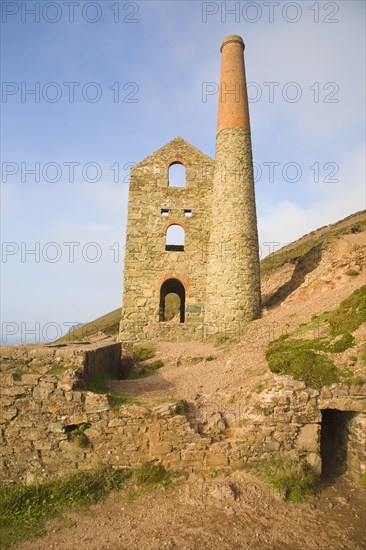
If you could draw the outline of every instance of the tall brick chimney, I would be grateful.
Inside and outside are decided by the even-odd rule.
[[[249,113],[243,52],[244,42],[240,36],[230,35],[224,39],[221,48],[222,57],[218,119],[216,141],[216,165],[213,183],[212,214],[207,271],[207,291],[205,309],[205,326],[207,334],[218,332],[239,336],[243,334],[245,322],[259,317],[261,307],[258,239]]]
[[[217,135],[223,129],[237,127],[250,129],[249,113],[246,84],[244,61],[243,53],[244,49],[244,43],[241,37],[236,35],[230,35],[224,39],[221,48],[222,57],[220,83],[219,107],[217,129]]]

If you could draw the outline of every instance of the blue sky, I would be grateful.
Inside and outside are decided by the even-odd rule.
[[[54,2],[2,2],[2,148],[2,312],[3,344],[52,338],[71,323],[86,322],[120,306],[122,298],[123,253],[128,190],[128,168],[179,134],[208,155],[215,156],[215,135],[221,40],[228,34],[240,34],[246,43],[245,58],[250,101],[254,161],[257,167],[256,193],[260,242],[263,256],[273,242],[276,249],[306,233],[364,208],[364,187],[365,3],[360,1],[322,2],[206,2],[154,1],[124,2],[108,1],[73,3],[74,17],[71,23],[70,6],[61,0]],[[271,181],[268,163],[276,163]],[[38,175],[26,172],[37,166]],[[25,92],[36,88],[36,96]],[[73,162],[74,178],[69,177]],[[36,254],[25,254],[33,248]]]

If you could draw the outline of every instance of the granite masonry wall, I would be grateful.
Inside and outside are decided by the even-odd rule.
[[[198,403],[173,402],[150,406],[133,403],[115,406],[106,395],[94,393],[83,389],[84,370],[70,368],[58,374],[25,372],[20,375],[5,371],[1,377],[2,402],[1,429],[2,441],[0,479],[2,483],[30,483],[64,476],[78,470],[90,469],[100,463],[109,463],[116,467],[133,466],[142,462],[154,460],[171,469],[183,470],[231,467],[276,457],[305,458],[317,472],[321,472],[321,447],[322,411],[331,409],[352,412],[348,430],[347,453],[348,470],[356,480],[366,468],[364,448],[366,420],[365,408],[366,386],[335,385],[320,391],[307,389],[304,384],[285,377],[276,377],[272,387],[233,402],[209,401]],[[89,425],[82,442],[75,436],[78,426]]]
[[[261,307],[259,257],[251,139],[250,131],[242,128],[225,128],[217,135],[216,150],[216,167],[213,182],[212,221],[209,240],[209,248],[211,252],[207,266],[207,285],[205,315],[205,325],[207,334],[224,333],[230,335],[234,334],[238,323],[259,318]]]
[[[122,318],[120,328],[120,341],[127,341],[160,338],[166,338],[172,341],[202,339],[203,332],[208,236],[210,228],[212,181],[215,162],[183,139],[178,137],[132,168],[130,182],[124,270],[124,288]],[[161,321],[161,288],[166,281],[172,281],[172,292],[174,292],[174,284],[183,285],[185,297],[185,323]],[[179,225],[185,231],[184,250],[166,250],[166,232],[171,225]],[[186,170],[186,187],[168,186],[169,168],[174,163],[182,164]]]

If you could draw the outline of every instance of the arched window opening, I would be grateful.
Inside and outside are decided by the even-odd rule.
[[[184,228],[179,225],[173,224],[168,227],[166,234],[166,244],[165,251],[184,251],[184,247],[185,233]]]
[[[184,165],[180,163],[174,163],[169,166],[168,183],[168,187],[186,187],[186,169]]]
[[[185,289],[182,283],[177,279],[169,279],[162,284],[160,291],[160,296],[159,319],[160,322],[175,322],[184,323],[185,319]]]

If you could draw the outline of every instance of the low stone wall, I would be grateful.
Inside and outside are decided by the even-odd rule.
[[[133,353],[129,348],[122,348],[122,343],[98,344],[79,343],[81,344],[66,344],[28,345],[0,347],[1,369],[2,373],[7,372],[16,372],[20,375],[24,373],[49,374],[58,374],[65,369],[80,370],[85,378],[104,373],[115,379],[122,378],[128,366],[127,353]],[[122,353],[125,358],[122,360]]]
[[[240,464],[281,457],[296,459],[305,458],[317,471],[321,471],[320,439],[321,435],[322,409],[332,408],[355,412],[349,427],[349,469],[356,479],[366,468],[365,455],[363,449],[366,386],[348,387],[337,384],[320,392],[306,388],[304,384],[285,377],[276,377],[272,387],[233,402],[188,403],[167,403],[151,407],[134,404],[126,404],[116,407],[109,401],[107,396],[79,390],[81,370],[68,369],[57,375],[24,372],[18,380],[10,373],[2,374],[2,408],[1,427],[2,443],[0,480],[4,483],[30,483],[66,475],[78,470],[89,469],[100,463],[108,463],[117,467],[132,466],[146,461],[155,460],[172,469],[206,469],[229,466],[234,467]],[[71,432],[86,422],[91,425],[85,432],[84,446],[79,446],[80,440]]]
[[[120,379],[123,375],[121,357],[121,343],[115,343],[109,345],[96,348],[89,351],[85,351],[84,368],[84,375],[87,377],[94,377],[104,373],[108,374],[109,377],[113,379]]]

